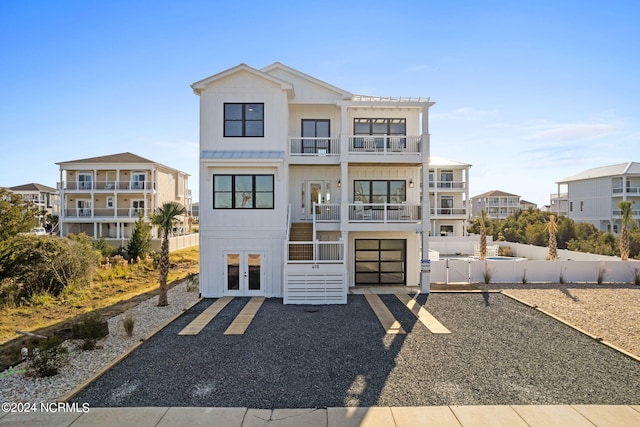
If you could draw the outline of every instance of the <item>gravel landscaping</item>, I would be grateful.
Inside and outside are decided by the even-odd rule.
[[[281,299],[267,299],[245,334],[241,336],[224,336],[223,332],[249,299],[236,297],[198,336],[177,336],[178,332],[214,301],[205,299],[146,342],[125,359],[77,395],[72,401],[97,406],[192,406],[270,408],[295,408],[357,406],[380,406],[550,404],[640,404],[640,363],[535,310],[498,293],[432,293],[425,306],[452,334],[432,334],[392,295],[381,295],[382,299],[409,334],[405,335],[386,335],[362,295],[349,295],[347,305],[323,306],[284,306]]]

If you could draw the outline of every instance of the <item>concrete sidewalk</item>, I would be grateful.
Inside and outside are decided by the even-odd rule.
[[[573,427],[587,426],[610,427],[640,427],[640,405],[571,405],[525,406],[513,405],[509,406],[443,406],[421,407],[373,407],[369,408],[351,407],[333,407],[325,409],[274,409],[174,407],[90,408],[84,414],[81,407],[78,412],[38,413],[0,413],[0,426],[108,426],[220,426],[253,427],[261,426],[296,427],[300,426],[345,427],[433,426],[452,427],[492,426]]]

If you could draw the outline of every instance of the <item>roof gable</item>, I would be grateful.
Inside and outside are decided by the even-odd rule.
[[[291,83],[295,91],[295,98],[308,100],[329,99],[333,100],[337,99],[342,100],[348,100],[352,98],[353,94],[330,84],[285,65],[279,62],[274,63],[261,69],[261,71],[285,81]]]
[[[153,161],[139,156],[129,152],[124,152],[126,153],[121,153],[109,155],[94,157],[83,159],[74,160],[55,163],[59,165],[61,164],[84,163],[157,163]]]
[[[28,183],[30,184],[18,185],[20,186],[9,187],[9,190],[16,192],[26,191],[41,192],[48,192],[53,193],[57,191],[56,189],[51,187],[40,184],[34,183]]]
[[[262,79],[279,86],[284,90],[289,91],[292,95],[293,87],[291,84],[276,77],[253,68],[243,63],[194,83],[191,86],[195,94],[200,95],[201,92],[229,77],[243,73],[247,73],[255,77]]]

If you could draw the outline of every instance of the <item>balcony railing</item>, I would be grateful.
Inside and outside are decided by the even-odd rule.
[[[335,156],[340,154],[340,138],[312,137],[290,137],[290,151],[291,155],[302,156]]]
[[[466,186],[466,182],[462,181],[440,181],[436,182],[429,182],[429,188],[434,188],[437,186],[438,189],[442,189],[445,190],[449,189],[454,190],[464,190]]]
[[[121,208],[117,209],[111,208],[68,208],[64,210],[64,217],[67,218],[138,218],[140,212],[146,217],[148,212],[144,209],[138,208]]]
[[[421,220],[421,205],[417,204],[401,203],[349,203],[349,222],[395,223],[402,222],[416,222]]]
[[[340,204],[320,204],[314,203],[313,214],[313,220],[317,222],[340,222]]]
[[[614,187],[612,190],[613,194],[621,194],[626,192],[628,194],[640,194],[640,187]]]
[[[466,209],[464,208],[431,208],[430,212],[431,212],[432,215],[444,216],[461,215],[466,215]]]
[[[349,136],[349,153],[356,154],[420,154],[422,136],[401,136],[375,135],[367,136],[363,135],[361,136]]]
[[[612,214],[614,218],[620,218],[622,217],[622,213],[621,209],[613,209]],[[636,219],[640,218],[640,209],[636,209],[632,210],[633,217]]]
[[[343,241],[320,241],[304,242],[291,241],[287,242],[288,248],[287,253],[288,263],[344,263],[344,258],[345,250]]]
[[[62,189],[68,191],[89,191],[93,190],[98,191],[105,191],[109,192],[114,191],[138,191],[155,190],[156,187],[155,182],[147,181],[96,181],[86,182],[64,181],[58,183],[58,189]]]

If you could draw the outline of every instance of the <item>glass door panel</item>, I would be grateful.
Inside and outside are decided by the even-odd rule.
[[[260,252],[239,251],[235,253],[225,253],[226,267],[225,273],[226,279],[226,289],[225,294],[235,296],[245,296],[262,295],[264,294],[262,286],[264,270],[262,264],[264,257],[264,253]]]
[[[240,254],[227,254],[227,290],[237,291],[240,290]]]

